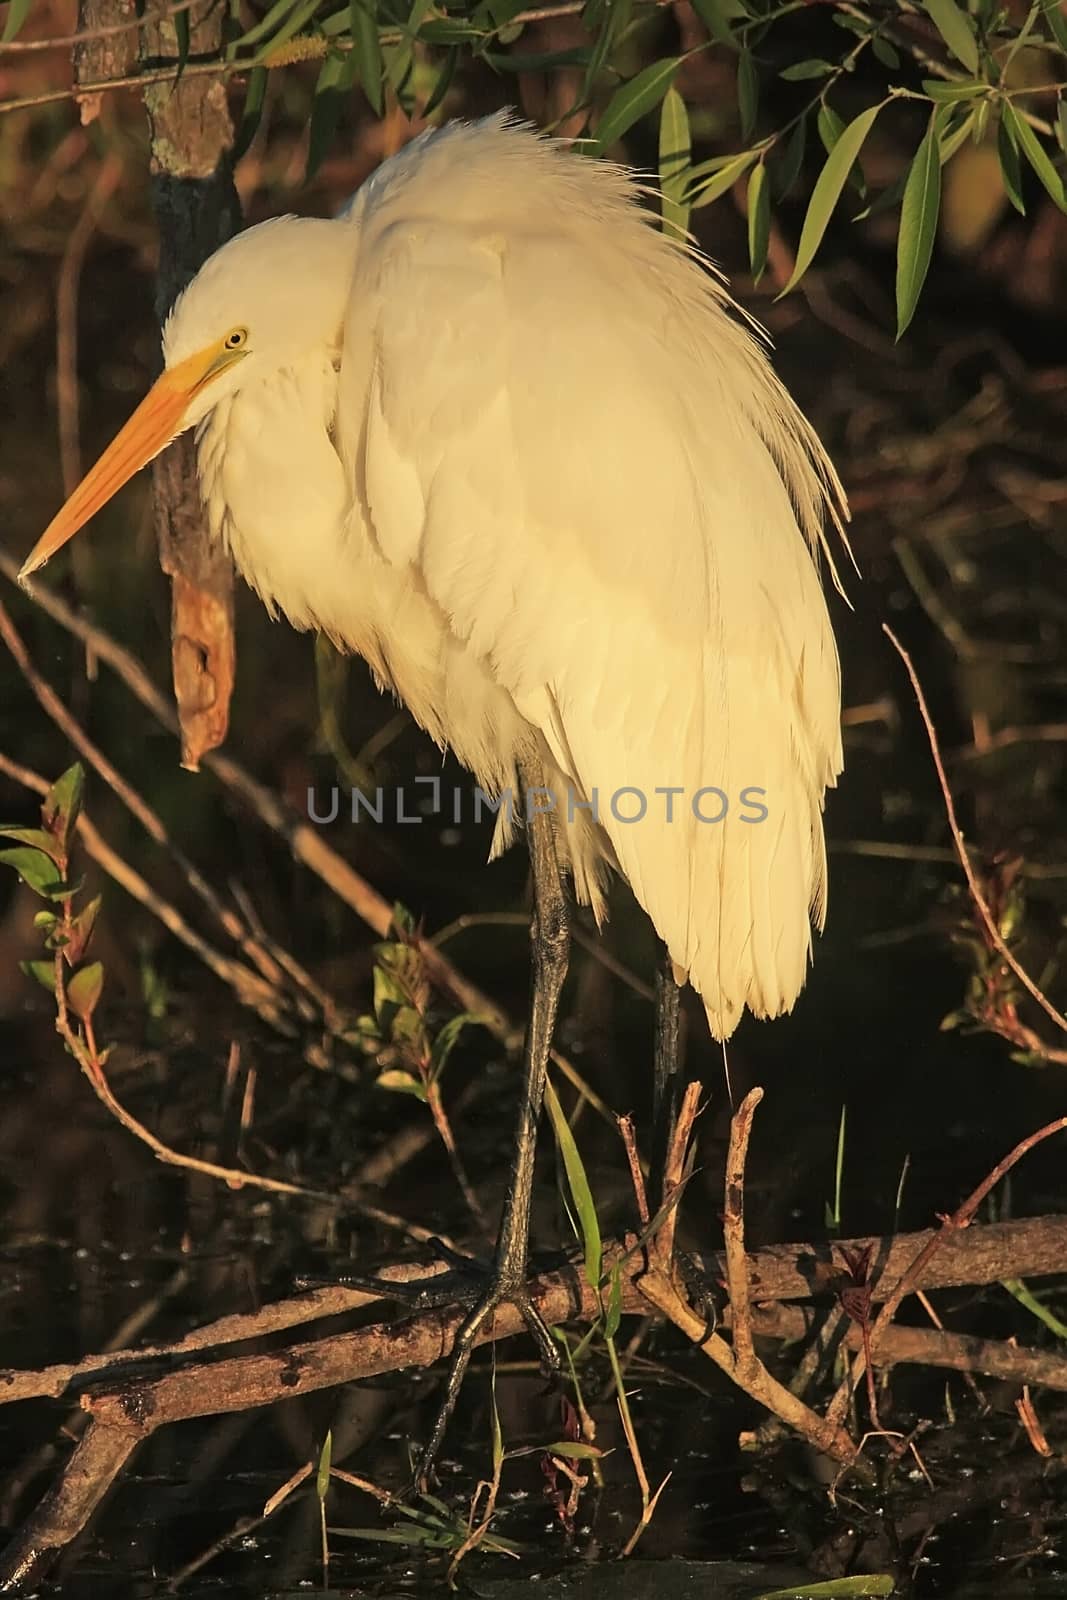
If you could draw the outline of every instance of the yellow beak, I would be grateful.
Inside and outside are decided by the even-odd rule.
[[[229,350],[222,339],[164,372],[43,533],[18,573],[20,582],[36,571],[94,516],[133,475],[156,456],[183,428],[183,420],[191,400],[211,381],[245,355],[244,350]]]

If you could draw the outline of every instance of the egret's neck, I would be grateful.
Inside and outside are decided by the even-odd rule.
[[[341,567],[350,497],[331,436],[337,393],[337,374],[330,353],[322,349],[222,400],[201,424],[196,439],[201,492],[213,534],[223,539],[243,576],[272,610],[281,609],[296,627],[335,630],[338,599],[337,573]]]

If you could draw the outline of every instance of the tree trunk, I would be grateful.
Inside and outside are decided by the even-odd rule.
[[[156,521],[161,565],[172,581],[172,669],[181,730],[182,765],[197,771],[201,755],[223,743],[227,730],[235,664],[232,567],[225,552],[209,538],[199,499],[192,437],[187,433],[154,462]],[[152,188],[160,240],[157,303],[161,324],[177,296],[209,256],[241,227],[241,213],[232,173],[233,128],[222,78],[198,77],[145,87],[144,96],[151,136]],[[207,1],[190,12],[189,57],[214,56],[221,46],[222,9]],[[179,60],[175,19],[164,19],[142,31],[142,59],[146,64]]]

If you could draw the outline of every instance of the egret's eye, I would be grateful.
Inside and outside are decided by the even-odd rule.
[[[228,351],[235,351],[244,347],[247,341],[248,335],[246,328],[240,327],[230,331],[225,338],[224,345]]]

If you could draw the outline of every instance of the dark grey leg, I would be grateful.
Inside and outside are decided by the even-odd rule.
[[[536,812],[527,824],[534,893],[534,909],[531,927],[532,971],[530,1014],[524,1046],[523,1073],[512,1170],[499,1233],[491,1283],[462,1325],[456,1337],[444,1396],[429,1440],[418,1464],[416,1482],[424,1484],[442,1442],[479,1330],[501,1301],[510,1301],[520,1309],[538,1345],[542,1362],[548,1370],[556,1370],[561,1362],[556,1344],[525,1290],[529,1230],[537,1135],[558,1003],[568,968],[570,937],[567,905],[550,815]],[[542,786],[543,779],[538,765],[525,763],[520,771],[526,791]]]
[[[665,946],[661,946],[656,971],[653,1100],[653,1143],[652,1162],[653,1196],[651,1208],[654,1214],[663,1201],[662,1186],[666,1156],[681,1102],[683,1076],[679,1044],[680,990],[674,978],[672,964]]]

